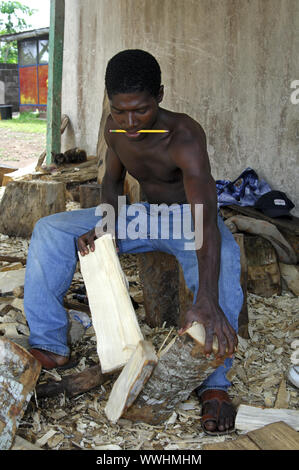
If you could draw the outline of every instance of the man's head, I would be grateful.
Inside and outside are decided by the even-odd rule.
[[[161,86],[161,72],[159,64],[153,56],[147,52],[141,50],[129,49],[121,52],[112,57],[108,63],[106,71],[105,82],[111,108],[111,115],[117,127],[128,132],[127,136],[136,139],[141,140],[146,137],[135,133],[143,129],[150,129],[156,121],[158,113],[158,106],[163,97],[163,86]]]
[[[156,59],[149,53],[145,51],[137,49],[128,49],[120,52],[110,59],[106,68],[105,83],[109,99],[111,100],[113,95],[121,93],[133,93],[146,91],[155,98],[157,98],[159,94],[161,83],[161,72],[160,67]]]

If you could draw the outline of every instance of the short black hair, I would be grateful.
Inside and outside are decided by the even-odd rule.
[[[129,49],[120,52],[111,58],[107,65],[105,77],[105,83],[109,99],[111,99],[114,94],[121,93],[131,93],[144,91],[148,91],[153,96],[157,98],[161,84],[161,70],[159,65],[154,56],[147,52],[139,49]]]

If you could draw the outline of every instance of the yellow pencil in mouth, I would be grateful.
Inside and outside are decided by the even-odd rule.
[[[142,130],[136,132],[138,133],[166,133],[170,131],[168,130],[160,130],[153,129],[149,130]],[[109,130],[110,133],[127,133],[127,131],[120,129],[112,129],[114,130]]]

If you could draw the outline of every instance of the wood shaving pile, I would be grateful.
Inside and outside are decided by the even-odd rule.
[[[134,423],[122,418],[113,426],[107,419],[104,411],[112,386],[118,375],[109,376],[104,384],[88,392],[71,399],[62,394],[52,398],[37,399],[33,396],[20,424],[17,435],[44,449],[63,450],[86,449],[159,450],[200,450],[203,445],[237,438],[237,433],[226,436],[206,436],[201,429],[200,416],[201,408],[195,394],[191,395],[187,402],[180,404],[168,421],[155,427],[144,423]],[[285,290],[282,295],[264,298],[248,293],[249,328],[250,340],[239,338],[239,345],[233,367],[229,373],[232,386],[229,392],[235,405],[243,404],[294,409],[299,409],[298,390],[287,382],[287,374],[290,366],[291,344],[299,335],[299,310],[298,297]],[[132,255],[122,255],[121,264],[128,279],[131,297],[139,304],[136,312],[144,337],[153,343],[157,351],[168,343],[176,333],[176,328],[151,328],[145,324],[145,314],[136,258]],[[50,378],[60,381],[62,376],[79,372],[98,363],[94,330],[91,326],[71,349],[81,358],[78,367],[64,371],[42,371],[38,384]],[[0,234],[0,255],[8,255],[26,258],[28,250],[29,241]],[[29,331],[18,309],[9,310],[10,320],[24,326],[17,331],[27,338]],[[78,269],[67,295],[71,300],[73,289],[83,286],[83,280]],[[5,317],[1,312],[3,302],[0,296],[0,325]],[[0,268],[10,264],[6,262],[0,262]],[[77,208],[75,204],[67,209]]]

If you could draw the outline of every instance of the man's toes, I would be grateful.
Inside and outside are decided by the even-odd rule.
[[[211,432],[212,432],[216,431],[217,426],[216,422],[212,420],[209,420],[204,423],[204,428],[205,426],[206,431]]]

